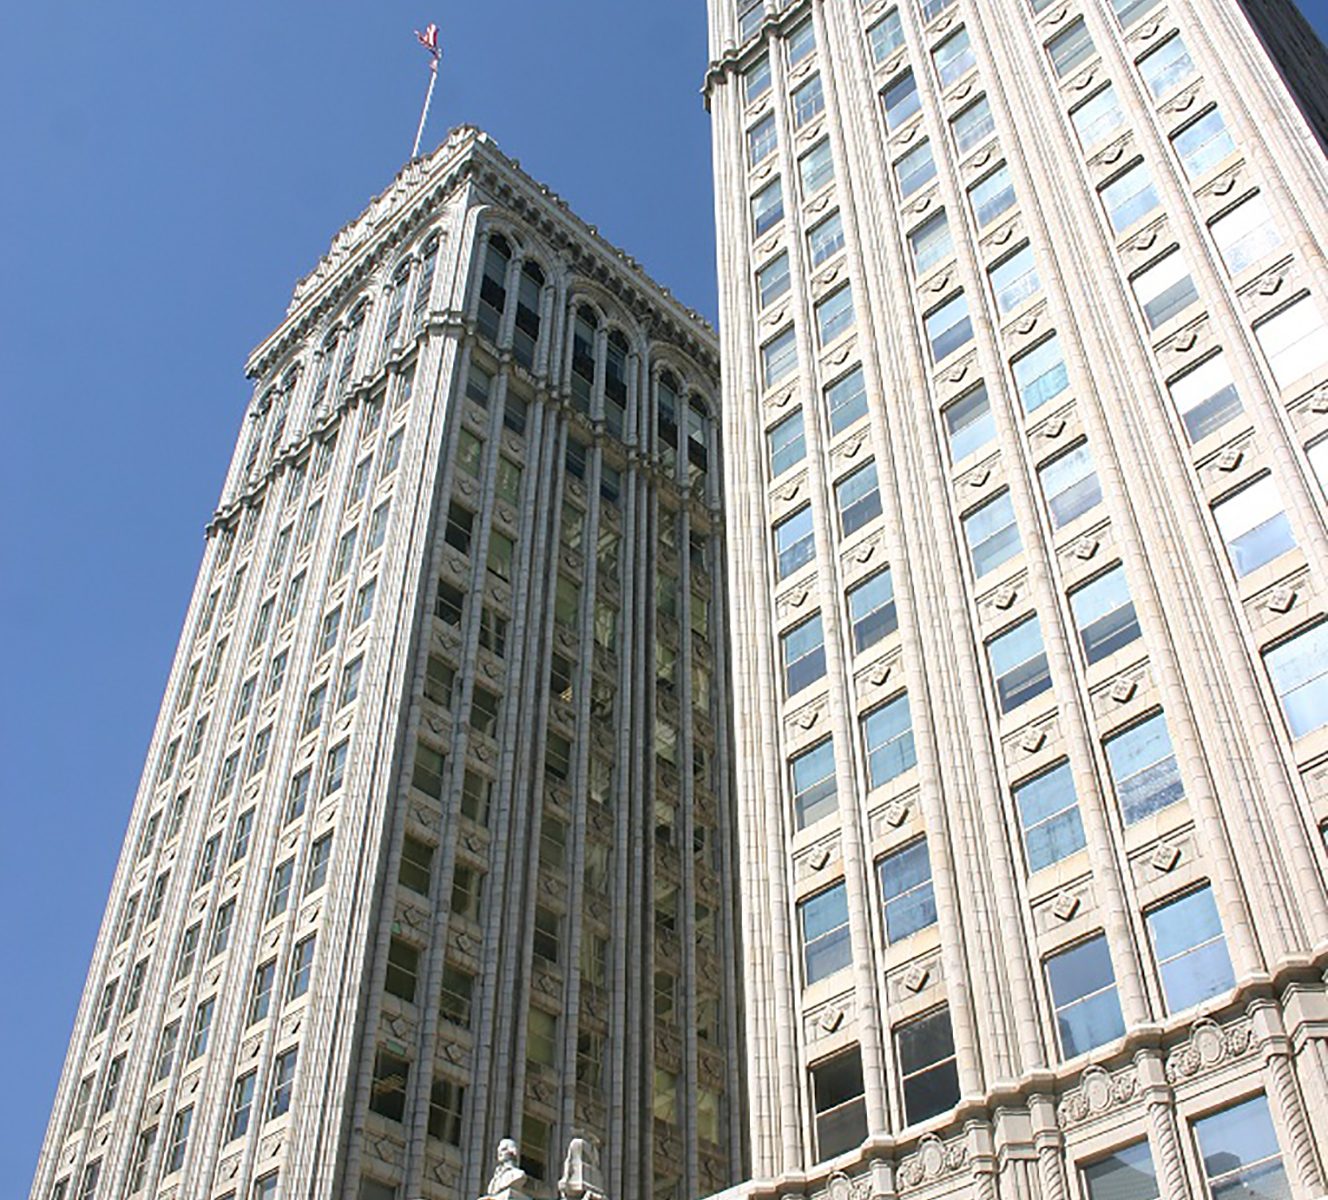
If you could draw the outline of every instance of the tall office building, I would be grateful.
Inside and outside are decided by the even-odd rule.
[[[712,0],[707,95],[714,119],[734,696],[752,1179],[733,1195],[1084,1200],[1323,1196],[1328,1155],[1328,865],[1320,827],[1328,820],[1328,263],[1328,173],[1322,148],[1328,60],[1291,5],[1219,0]]]
[[[595,1136],[611,1196],[695,1196],[733,1181],[741,1126],[726,1115],[735,1080],[727,812],[722,537],[715,419],[717,352],[710,330],[473,129],[459,129],[436,153],[415,161],[340,235],[248,365],[257,386],[214,520],[119,864],[32,1193],[39,1200],[117,1200],[129,1196],[255,1200],[471,1200],[484,1190],[501,1137],[516,1137],[534,1196],[551,1195],[570,1137]]]

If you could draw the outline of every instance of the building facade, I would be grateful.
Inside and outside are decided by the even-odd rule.
[[[993,1200],[1323,1196],[1328,1155],[1328,867],[1322,830],[1328,819],[1328,263],[1328,168],[1318,136],[1328,83],[1322,47],[1288,6],[1195,0],[711,0],[707,97],[714,123],[737,780],[751,1178],[733,1197],[970,1197]]]
[[[484,1188],[500,1138],[516,1137],[534,1195],[551,1195],[569,1138],[595,1137],[612,1196],[714,1192],[738,1178],[736,1023],[725,712],[724,576],[713,333],[473,129],[459,129],[433,154],[416,160],[341,234],[248,365],[257,383],[206,548],[101,931],[31,1196],[40,1200],[327,1198],[473,1200]]]

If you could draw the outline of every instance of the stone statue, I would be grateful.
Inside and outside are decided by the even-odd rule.
[[[593,1140],[575,1136],[569,1144],[561,1178],[559,1182],[559,1195],[562,1200],[606,1200],[596,1144]]]
[[[527,1180],[526,1172],[519,1165],[519,1150],[516,1142],[510,1138],[503,1138],[497,1147],[497,1164],[488,1186],[488,1194],[485,1200],[526,1200],[526,1193],[523,1186]]]

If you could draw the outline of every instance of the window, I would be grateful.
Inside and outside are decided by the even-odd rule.
[[[1150,329],[1155,330],[1199,299],[1197,291],[1179,250],[1173,250],[1130,279],[1131,286]]]
[[[271,997],[276,970],[276,964],[274,959],[259,966],[255,973],[253,989],[250,1003],[248,1021],[252,1024],[264,1019],[269,1015]]]
[[[954,2],[954,0],[920,0],[919,7],[924,23],[928,23],[938,16]]]
[[[1068,389],[1068,375],[1058,336],[1054,334],[1012,361],[1012,368],[1020,398],[1026,412],[1030,413]]]
[[[537,904],[535,910],[533,944],[533,952],[536,957],[551,965],[557,965],[560,960],[561,920],[559,914],[544,906]]]
[[[835,486],[836,501],[842,535],[848,537],[880,515],[882,510],[877,477],[874,463],[867,463],[838,482]]]
[[[480,685],[476,684],[473,690],[470,723],[472,730],[486,737],[496,736],[501,700],[499,695]],[[436,795],[441,795],[441,779],[439,783],[440,791]]]
[[[754,233],[758,237],[776,225],[783,219],[784,211],[781,180],[777,178],[756,193],[751,202]]]
[[[1279,388],[1285,388],[1302,377],[1323,367],[1328,361],[1328,330],[1314,301],[1309,296],[1304,296],[1254,326],[1254,332]]]
[[[104,987],[102,992],[93,1031],[95,1035],[104,1032],[108,1026],[114,1008],[118,985],[118,980],[113,980]]]
[[[894,162],[894,169],[902,200],[908,198],[935,177],[937,169],[929,141],[924,140]]]
[[[934,363],[938,363],[961,348],[972,340],[973,334],[967,297],[961,292],[925,316],[924,325]]]
[[[166,1078],[173,1068],[180,1027],[179,1021],[175,1021],[163,1028],[158,1048],[156,1062],[153,1074],[153,1082],[158,1082]]]
[[[864,716],[862,724],[868,767],[869,786],[875,788],[889,782],[913,767],[917,763],[908,696],[904,693]]]
[[[1051,688],[1051,681],[1039,619],[1033,615],[987,643],[987,648],[1001,713],[1006,714]]]
[[[836,211],[811,228],[807,234],[812,267],[818,266],[836,253],[844,246],[844,240],[841,215]]]
[[[800,408],[767,431],[767,436],[770,470],[772,478],[780,475],[805,459],[804,411]]]
[[[923,837],[885,856],[878,865],[878,875],[884,909],[884,925],[887,944],[893,944],[937,922],[937,915],[927,843]]]
[[[1183,787],[1163,713],[1159,712],[1106,742],[1106,751],[1114,785],[1125,822],[1128,826],[1183,798]]]
[[[310,858],[307,869],[304,890],[306,895],[322,887],[326,882],[332,846],[333,836],[330,832],[314,841],[310,849]]]
[[[1070,605],[1086,661],[1090,664],[1097,662],[1139,638],[1140,629],[1122,566],[1118,565],[1070,594]]]
[[[969,189],[970,202],[979,228],[984,228],[1015,204],[1015,194],[1007,166],[1003,164]]]
[[[210,997],[196,1005],[191,1030],[187,1061],[192,1061],[200,1056],[206,1051],[209,1039],[210,1027],[215,1007],[215,997]]]
[[[1206,885],[1150,911],[1147,915],[1147,923],[1158,965],[1168,1013],[1181,1012],[1234,986],[1234,975],[1211,887]]]
[[[321,725],[324,711],[327,691],[326,685],[321,685],[307,696],[301,731],[303,735],[315,730]]]
[[[794,121],[794,128],[800,128],[824,110],[824,94],[820,75],[818,74],[793,92],[792,98]]]
[[[1120,1149],[1105,1157],[1085,1166],[1083,1172],[1089,1200],[1157,1200],[1160,1192],[1147,1140]]]
[[[1038,469],[1038,475],[1047,504],[1051,528],[1058,530],[1089,511],[1102,501],[1101,486],[1095,472],[1092,456],[1086,443],[1082,443]]]
[[[1171,140],[1186,174],[1191,181],[1199,179],[1235,150],[1235,144],[1218,109],[1213,108],[1173,135]]]
[[[827,387],[825,394],[832,435],[840,433],[867,413],[867,398],[864,377],[861,367],[856,367],[848,374]]]
[[[762,347],[763,372],[766,389],[773,387],[795,370],[797,365],[796,347],[794,331],[791,327]]]
[[[822,617],[818,614],[781,636],[781,643],[786,694],[791,697],[823,677],[826,669]]]
[[[400,938],[392,937],[389,944],[384,988],[388,993],[410,1002],[414,1002],[419,968],[419,950]]]
[[[775,534],[777,561],[777,579],[783,579],[813,559],[815,552],[811,508],[808,504],[775,526]]]
[[[882,100],[887,130],[893,132],[901,127],[903,123],[922,110],[915,74],[910,69],[888,84],[882,92]]]
[[[815,35],[811,19],[803,22],[788,35],[787,48],[789,65],[793,66],[804,59],[816,49]]]
[[[946,214],[942,209],[908,233],[908,242],[915,272],[920,276],[925,275],[931,268],[949,257],[954,250]]]
[[[464,554],[469,555],[473,533],[474,514],[458,502],[452,501],[449,506],[444,536],[446,543]]]
[[[851,286],[845,285],[815,305],[815,316],[821,345],[826,346],[851,327],[855,318]]]
[[[932,52],[932,58],[942,90],[948,88],[975,66],[975,57],[966,28],[961,28],[937,45]]]
[[[1270,476],[1264,476],[1213,506],[1214,517],[1237,576],[1243,577],[1295,547],[1296,543],[1275,484]]]
[[[331,581],[334,582],[344,576],[349,568],[354,555],[358,532],[358,528],[352,528],[343,534],[338,544],[332,568]]]
[[[124,1066],[124,1054],[113,1059],[108,1068],[103,1085],[101,1102],[98,1109],[98,1117],[104,1115],[112,1110],[116,1103]]]
[[[371,517],[369,526],[366,552],[370,552],[380,547],[384,541],[390,510],[390,501],[384,503],[376,508]]]
[[[470,1027],[475,977],[464,969],[450,962],[445,962],[443,972],[440,999],[440,1016],[464,1029]]]
[[[768,57],[763,55],[747,70],[743,76],[745,100],[749,105],[768,91],[771,85],[771,71]],[[755,11],[760,12],[762,7],[758,4]]]
[[[201,922],[190,926],[185,932],[181,941],[175,977],[175,981],[185,978],[192,972],[201,931]]]
[[[526,1111],[522,1118],[522,1129],[520,1141],[520,1166],[533,1178],[543,1180],[548,1170],[548,1158],[550,1150],[551,1131],[550,1124]]]
[[[892,8],[884,17],[869,29],[868,34],[873,58],[876,63],[881,63],[895,51],[904,45],[904,35],[898,10]]]
[[[1121,107],[1113,86],[1109,83],[1084,102],[1071,110],[1071,121],[1081,145],[1086,153],[1093,153],[1125,125],[1125,115]]]
[[[847,597],[854,649],[859,654],[897,629],[898,624],[891,572],[887,567],[848,591]]]
[[[1194,1125],[1209,1193],[1213,1200],[1250,1195],[1281,1199],[1291,1196],[1292,1190],[1282,1164],[1279,1145],[1265,1095],[1256,1096],[1195,1121]]]
[[[288,999],[295,999],[305,994],[308,989],[316,942],[316,936],[309,936],[295,945],[290,968],[290,981],[288,991]]]
[[[329,751],[326,764],[324,794],[330,794],[340,789],[344,781],[349,741],[340,744]]]
[[[233,834],[230,860],[232,864],[244,858],[248,853],[254,818],[254,810],[251,808],[242,813],[237,819]]]
[[[995,424],[985,386],[980,384],[943,409],[943,414],[952,460],[957,462],[989,445],[996,437]]]
[[[757,272],[758,297],[761,308],[765,308],[780,296],[786,293],[790,286],[789,261],[787,252],[783,252]]]
[[[493,782],[488,778],[468,768],[464,771],[461,804],[461,814],[481,825],[487,825]]]
[[[1306,449],[1306,456],[1317,481],[1322,492],[1328,497],[1328,439],[1321,439]]]
[[[1233,277],[1283,243],[1267,204],[1262,195],[1256,193],[1211,223],[1210,230],[1227,269]]]
[[[401,1122],[404,1118],[407,1084],[410,1072],[410,1063],[380,1046],[376,1051],[369,1103],[370,1110],[390,1120]]]
[[[464,1086],[447,1079],[435,1076],[432,1083],[427,1129],[429,1135],[455,1146],[461,1145],[462,1118],[465,1092]]]
[[[272,880],[270,901],[267,915],[269,919],[287,911],[294,870],[294,858],[281,862],[275,869]]]
[[[975,576],[981,578],[1021,552],[1022,545],[1013,510],[1010,494],[1007,489],[963,518],[963,527]]]
[[[797,826],[800,830],[837,811],[833,740],[827,739],[816,746],[792,758],[790,762],[794,807]]]
[[[1128,228],[1159,207],[1159,202],[1148,167],[1141,161],[1099,189],[1100,195],[1113,230],[1118,233]]]
[[[951,128],[957,151],[962,155],[973,149],[984,141],[994,131],[994,119],[987,99],[984,95],[964,109],[951,120]]]
[[[1145,83],[1155,99],[1161,99],[1194,77],[1197,72],[1183,39],[1177,34],[1138,60],[1138,67]]]
[[[1058,78],[1064,78],[1093,55],[1095,51],[1091,37],[1082,18],[1077,18],[1067,28],[1048,41],[1046,46],[1054,72]]]
[[[431,870],[434,848],[409,835],[404,836],[398,875],[398,883],[423,896],[429,896],[431,884]]]
[[[828,138],[821,140],[809,151],[799,158],[799,171],[804,196],[809,196],[818,191],[833,179],[834,169],[830,143]]]
[[[337,704],[339,709],[357,699],[359,689],[363,663],[362,657],[355,659],[344,667],[342,672]]]
[[[841,882],[798,904],[798,908],[803,950],[805,985],[811,985],[851,965],[852,959],[848,911],[845,885]]]
[[[132,1195],[140,1191],[145,1187],[148,1168],[158,1132],[158,1127],[154,1125],[140,1134],[136,1142],[129,1175],[128,1194]]]
[[[338,637],[341,615],[341,608],[337,607],[325,615],[320,631],[319,648],[319,654],[328,653],[335,645]]]
[[[360,587],[355,598],[352,620],[352,628],[356,628],[369,619],[372,614],[376,590],[376,578]],[[492,558],[492,540],[489,552]]]
[[[1063,1058],[1071,1058],[1122,1036],[1124,1024],[1116,988],[1113,969],[1105,936],[1100,934],[1047,958],[1046,967]]]
[[[251,1200],[276,1200],[279,1176],[277,1172],[272,1172],[256,1180],[253,1187]],[[223,1200],[230,1200],[230,1196],[221,1198]]]
[[[1086,843],[1072,776],[1068,762],[1063,762],[1048,771],[1014,788],[1013,793],[1023,833],[1030,871],[1036,871],[1060,861],[1084,847]]]
[[[437,799],[442,797],[445,756],[423,742],[417,742],[412,778],[412,786]]]
[[[748,167],[754,167],[775,151],[777,144],[777,138],[774,115],[769,114],[747,131]]]
[[[467,864],[458,862],[454,867],[452,892],[450,900],[450,909],[455,914],[477,922],[481,919],[484,876],[483,872]]]
[[[193,1108],[189,1106],[177,1112],[173,1119],[163,1170],[166,1175],[180,1170],[184,1163],[187,1152],[189,1136],[192,1120]]]
[[[1264,653],[1265,663],[1292,737],[1301,737],[1328,723],[1328,623],[1318,623]]]
[[[952,1108],[958,1101],[959,1087],[952,1031],[948,1008],[941,1008],[915,1020],[899,1025],[893,1033],[899,1059],[906,1124],[914,1124]]]
[[[824,1161],[854,1148],[864,1140],[868,1133],[860,1049],[855,1047],[813,1066],[811,1070],[816,1132],[816,1151],[818,1160]]]
[[[94,1081],[93,1076],[89,1075],[80,1080],[72,1108],[69,1129],[69,1133],[75,1132],[82,1128],[85,1122],[87,1114],[87,1109],[91,1096]]]
[[[1040,285],[1030,245],[1026,244],[1013,254],[992,266],[988,272],[998,311],[1001,315],[1006,315],[1039,290]]]

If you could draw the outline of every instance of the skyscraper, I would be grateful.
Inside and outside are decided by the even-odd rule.
[[[1212,0],[711,0],[707,97],[714,119],[734,695],[751,1182],[733,1195],[883,1197],[915,1193],[1029,1200],[1324,1194],[1328,1141],[1328,895],[1322,827],[1328,819],[1328,328],[1328,179],[1322,143],[1328,58],[1291,6]]]
[[[735,1178],[740,1126],[726,1115],[736,1085],[726,741],[722,532],[715,418],[717,363],[713,332],[472,129],[459,129],[433,154],[412,162],[334,242],[248,365],[257,385],[214,519],[83,997],[32,1194],[38,1200],[327,1198],[473,1200],[487,1181],[499,1138],[516,1137],[535,1195],[549,1195],[571,1136],[595,1137],[613,1196],[712,1192]]]

